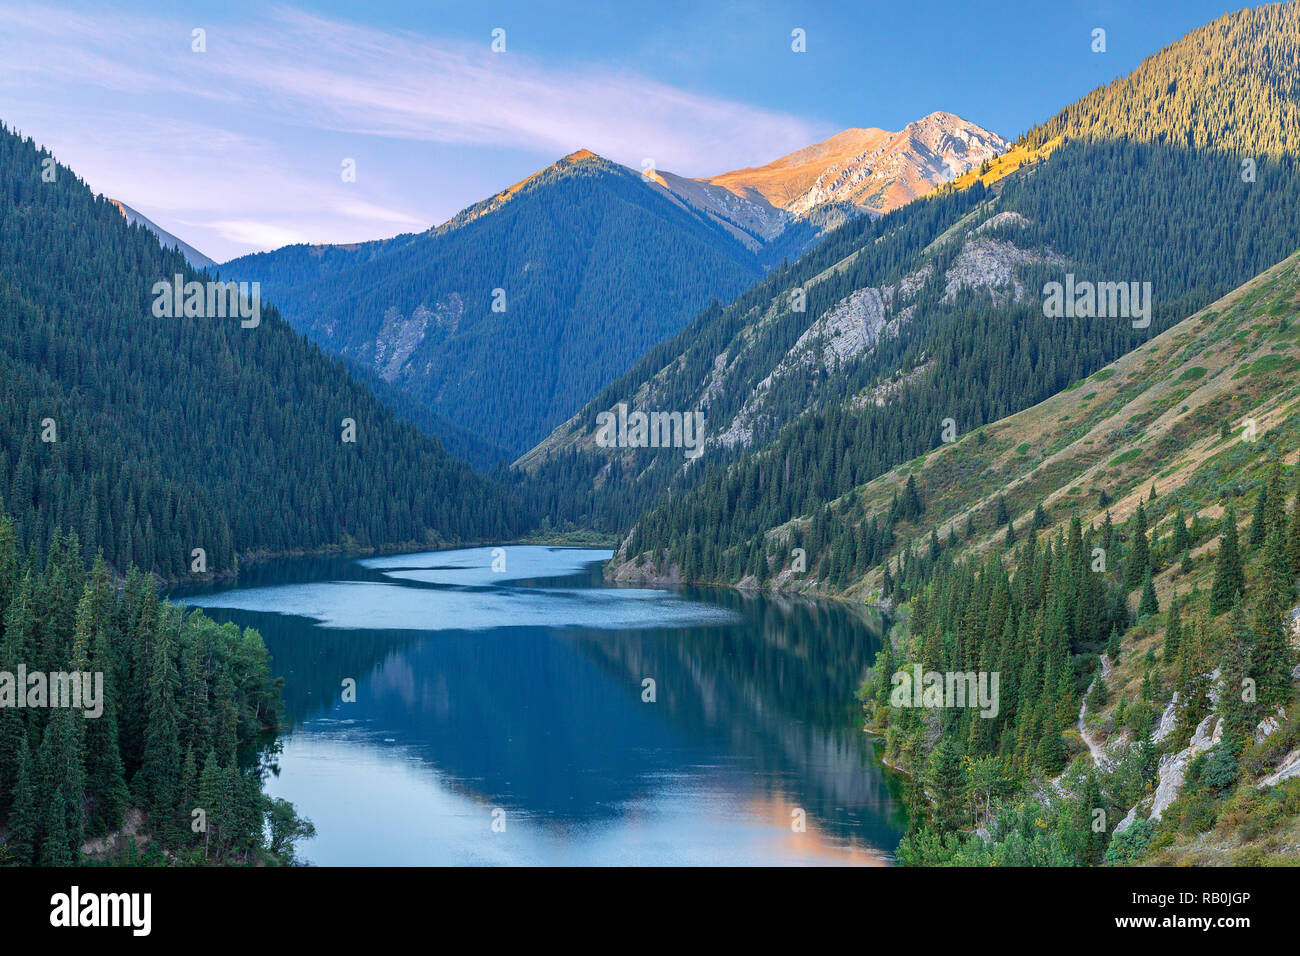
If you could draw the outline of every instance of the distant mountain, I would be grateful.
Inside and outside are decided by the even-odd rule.
[[[998,135],[948,112],[934,112],[896,132],[874,129],[850,129],[760,167],[739,170],[708,178],[705,182],[752,200],[760,198],[798,218],[825,203],[848,203],[877,214],[890,211],[971,170],[1005,151],[1011,144]]]
[[[1129,76],[1093,93],[1020,141],[1000,159],[875,220],[859,217],[832,231],[813,249],[655,349],[518,463],[533,479],[551,488],[550,521],[633,530],[620,574],[735,582],[784,559],[767,549],[771,529],[822,512],[827,502],[942,443],[946,421],[961,434],[1039,402],[1140,344],[1300,248],[1300,167],[1295,107],[1286,98],[1300,54],[1300,4],[1230,14],[1154,55]],[[706,453],[686,462],[678,449],[597,447],[597,415],[621,404],[630,410],[700,412],[705,416]],[[1044,308],[1048,282],[1147,289],[1123,314],[1057,319]],[[877,547],[856,542],[825,573],[821,586],[844,587],[878,561]],[[1258,69],[1245,89],[1233,81],[1242,62]]]
[[[352,246],[295,246],[234,260],[221,267],[223,277],[261,281],[263,294],[277,303],[290,323],[329,350],[368,367],[458,427],[517,455],[535,443],[653,345],[683,328],[712,298],[727,300],[763,273],[745,234],[648,183],[643,176],[582,149],[427,232]]]
[[[819,235],[857,214],[881,215],[967,173],[1003,153],[1011,145],[1000,136],[953,114],[937,111],[895,133],[879,129],[851,129],[760,166],[699,178],[687,178],[665,171],[648,171],[647,179],[720,222],[739,230],[750,248],[779,247],[782,255],[803,252]],[[769,263],[781,261],[769,253],[763,259]],[[787,232],[797,237],[797,243],[788,242]]]
[[[712,300],[728,301],[777,262],[800,255],[824,233],[855,216],[893,208],[978,165],[1007,145],[999,137],[948,113],[935,113],[897,133],[853,130],[763,167],[700,180],[657,170],[630,170],[582,149],[423,233],[346,246],[293,246],[233,260],[222,267],[223,276],[258,281],[294,327],[426,405],[438,417],[517,457],[623,372],[647,349],[684,328]]]
[[[43,182],[39,171],[49,154],[0,125],[0,378],[0,495],[20,538],[41,553],[61,530],[75,533],[87,561],[100,550],[118,573],[133,564],[173,580],[189,577],[201,547],[208,572],[231,572],[242,557],[349,547],[420,546],[511,538],[526,530],[524,514],[513,494],[478,475],[384,405],[333,359],[289,328],[263,299],[259,320],[247,327],[240,317],[169,317],[155,285],[179,273],[189,282],[198,276],[181,255],[125,221],[119,207],[93,194],[73,172],[61,167],[54,182]]]
[[[137,211],[116,199],[107,200],[117,207],[129,224],[139,225],[153,233],[163,247],[180,251],[188,263],[196,269],[214,269],[217,263],[157,225]]]

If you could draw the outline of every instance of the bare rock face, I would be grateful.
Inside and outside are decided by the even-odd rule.
[[[1289,752],[1283,759],[1278,769],[1260,782],[1259,788],[1274,786],[1285,780],[1300,777],[1300,747]]]
[[[1211,713],[1199,724],[1188,747],[1178,753],[1162,757],[1159,767],[1159,780],[1150,816],[1151,820],[1159,820],[1162,814],[1178,797],[1184,784],[1186,769],[1190,761],[1195,755],[1216,745],[1220,742],[1223,726],[1222,719]]]
[[[1263,719],[1257,726],[1254,735],[1255,743],[1260,743],[1279,729],[1281,725],[1279,717],[1271,716]],[[1279,707],[1279,712],[1281,719],[1285,719],[1285,713]]]
[[[951,113],[935,112],[895,132],[875,128],[846,130],[829,139],[787,155],[765,165],[725,173],[702,181],[753,201],[761,200],[798,217],[825,203],[848,203],[878,214],[892,210],[994,158],[1009,149],[1011,142]]]
[[[435,303],[433,311],[419,304],[408,318],[393,306],[384,313],[384,320],[374,340],[359,351],[362,358],[370,356],[376,370],[385,381],[393,382],[407,366],[412,356],[425,340],[431,326],[445,338],[457,332],[464,313],[464,304],[458,293],[451,293],[448,297]]]
[[[951,302],[962,289],[989,289],[996,304],[1002,304],[1008,299],[1017,303],[1023,300],[1026,290],[1017,275],[1017,267],[1042,262],[1063,265],[1065,260],[1053,252],[1039,253],[1021,248],[1008,241],[985,237],[968,237],[963,245],[961,252],[946,274],[947,281],[943,301]]]
[[[994,215],[974,229],[974,234],[982,234],[988,231],[1005,226],[1015,226],[1023,228],[1030,224],[1030,220],[1021,213],[1014,211],[1004,211]]]
[[[679,587],[681,583],[680,578],[680,567],[675,563],[663,572],[649,564],[639,565],[632,561],[622,561],[614,570],[610,578],[616,583],[654,586],[659,587]]]
[[[812,185],[787,208],[800,215],[818,204],[831,201],[849,202],[880,212],[888,211],[927,192],[935,186],[952,180],[1005,151],[1009,144],[1000,137],[949,113],[934,113],[873,144],[858,154],[847,156],[825,169]]]
[[[927,265],[896,284],[882,287],[864,287],[853,292],[812,322],[772,371],[756,385],[750,397],[726,428],[710,441],[728,448],[751,443],[756,427],[763,423],[769,394],[778,380],[796,377],[807,378],[820,371],[833,373],[847,362],[874,349],[883,340],[895,336],[912,315],[910,308],[900,308],[904,302],[914,297],[932,273],[932,268]]]
[[[1157,727],[1152,736],[1152,744],[1159,744],[1172,733],[1176,725],[1176,710],[1179,694],[1175,691],[1169,704],[1163,713]]]

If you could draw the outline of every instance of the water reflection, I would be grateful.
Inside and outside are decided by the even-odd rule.
[[[885,861],[904,828],[895,783],[881,772],[861,731],[852,693],[879,646],[880,621],[860,608],[716,590],[673,592],[602,587],[598,574],[604,553],[510,547],[506,575],[493,576],[487,548],[358,563],[335,559],[262,567],[239,588],[188,596],[216,618],[259,628],[285,681],[285,700],[291,724],[269,791],[295,801],[319,828],[305,855],[316,863],[844,863]],[[340,699],[346,678],[356,680],[356,703]],[[807,832],[792,831],[792,813],[806,812]],[[492,831],[493,810],[504,811],[505,832]],[[655,702],[644,702],[648,680],[654,681]]]

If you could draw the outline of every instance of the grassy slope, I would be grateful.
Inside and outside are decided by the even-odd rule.
[[[1084,524],[1101,523],[1108,509],[1117,525],[1129,519],[1140,500],[1146,501],[1154,549],[1169,543],[1172,516],[1180,505],[1187,518],[1219,519],[1227,502],[1235,502],[1243,543],[1257,492],[1274,457],[1294,466],[1300,450],[1300,258],[1297,254],[1093,375],[1044,402],[910,462],[857,490],[868,502],[868,513],[884,513],[895,490],[916,475],[927,509],[915,525],[900,527],[900,549],[910,534],[920,545],[934,528],[946,540],[972,516],[976,533],[968,540],[952,536],[966,555],[1004,549],[1002,529],[993,526],[998,493],[1005,495],[1018,530],[1027,529],[1035,505],[1042,501],[1052,536],[1078,512]],[[1300,781],[1262,791],[1252,786],[1300,744],[1300,706],[1291,706],[1281,729],[1250,754],[1254,773],[1234,794],[1200,812],[1198,823],[1175,803],[1147,861],[1162,863],[1294,863],[1300,840]],[[1088,717],[1089,732],[1103,744],[1116,735],[1114,712],[1118,699],[1138,700],[1148,650],[1163,658],[1162,615],[1144,619],[1124,634],[1121,656],[1109,681],[1110,704]],[[1185,625],[1205,608],[1219,539],[1212,534],[1194,550],[1190,571],[1166,550],[1163,570],[1154,579],[1162,610],[1177,592]],[[879,595],[879,569],[849,587],[848,596],[870,599]],[[1077,759],[1088,759],[1076,732],[1065,735]],[[1162,709],[1171,693],[1166,674],[1156,693]],[[1256,441],[1245,441],[1243,421],[1255,422]],[[1112,500],[1105,508],[1097,503],[1103,489]],[[1248,591],[1255,569],[1247,554]],[[1231,424],[1230,437],[1221,435],[1224,422]],[[1154,484],[1158,498],[1147,501]]]
[[[1181,502],[1188,516],[1219,517],[1226,494],[1244,498],[1237,511],[1245,523],[1254,497],[1242,494],[1257,481],[1274,440],[1285,442],[1288,463],[1293,463],[1300,422],[1290,420],[1300,398],[1300,308],[1295,305],[1300,277],[1300,258],[1295,255],[1144,345],[1039,405],[982,428],[896,468],[856,490],[871,513],[886,513],[892,494],[915,474],[927,507],[916,525],[898,525],[900,549],[909,535],[920,543],[934,527],[944,540],[971,517],[977,534],[959,546],[968,553],[1001,546],[1003,529],[993,526],[997,495],[1004,494],[1019,530],[1041,500],[1048,517],[1050,534],[1076,511],[1084,523],[1101,522],[1107,509],[1122,524],[1155,484],[1160,495],[1152,514],[1157,537],[1168,531],[1159,524]],[[847,589],[847,597],[871,598],[879,591],[879,568]],[[1261,440],[1251,444],[1240,440],[1241,422],[1252,417]],[[1167,572],[1156,580],[1162,599],[1176,583]],[[1219,431],[1226,420],[1235,430],[1225,441]],[[1113,501],[1104,508],[1097,503],[1103,489]]]

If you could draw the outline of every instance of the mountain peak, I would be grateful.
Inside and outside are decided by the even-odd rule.
[[[849,128],[823,141],[778,158],[763,166],[733,171],[703,180],[743,196],[761,195],[769,203],[797,215],[807,214],[813,207],[830,202],[848,203],[878,213],[889,211],[960,175],[1007,150],[1009,141],[952,113],[937,110],[895,132],[874,128]]]
[[[577,166],[607,167],[612,170],[616,168],[614,164],[588,149],[580,148],[510,186],[491,197],[466,208],[443,224],[434,228],[433,232],[442,232],[452,228],[459,228],[497,209],[520,194],[536,186],[570,172]]]
[[[131,224],[138,224],[147,229],[155,235],[163,247],[177,249],[184,255],[189,264],[196,269],[215,268],[216,262],[157,225],[137,211],[119,200],[108,197],[103,197],[110,203],[115,206],[124,218]]]

